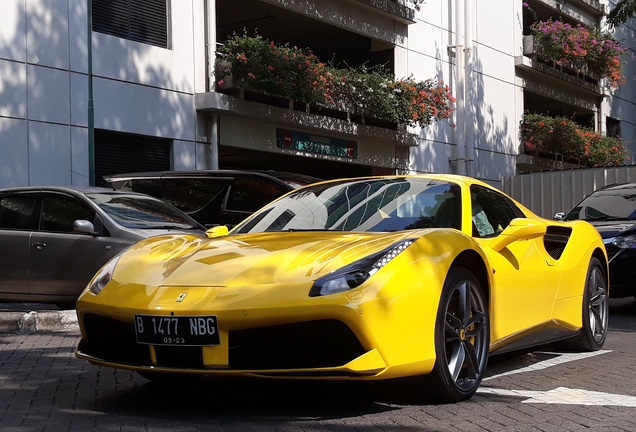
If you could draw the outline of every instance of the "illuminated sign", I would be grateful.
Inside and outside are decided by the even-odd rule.
[[[310,153],[354,159],[357,159],[357,143],[353,141],[349,141],[315,135],[301,132],[277,129],[277,147],[285,149],[296,150]]]

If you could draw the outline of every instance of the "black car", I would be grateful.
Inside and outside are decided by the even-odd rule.
[[[610,276],[610,297],[617,298],[623,297],[636,296],[636,182],[609,185],[598,189],[586,197],[564,216],[564,220],[583,219],[594,225],[603,238],[609,258]]]
[[[277,198],[290,191],[306,185],[320,181],[320,179],[310,176],[286,172],[270,171],[218,170],[196,170],[194,171],[166,171],[119,174],[103,177],[114,189],[139,192],[155,196],[180,209],[207,227],[218,225],[234,226],[257,210]]]

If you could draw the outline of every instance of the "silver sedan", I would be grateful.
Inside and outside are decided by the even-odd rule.
[[[173,231],[181,233],[190,232],[195,235],[205,235],[205,228],[180,210],[156,198],[139,193],[115,191],[103,188],[44,187],[0,188],[0,280],[0,301],[11,302],[39,302],[54,303],[63,308],[73,307],[76,299],[97,270],[113,256],[130,245],[144,238]]]

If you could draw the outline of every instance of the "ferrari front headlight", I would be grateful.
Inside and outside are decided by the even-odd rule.
[[[403,251],[415,241],[414,239],[407,239],[401,241],[382,251],[352,263],[316,280],[313,285],[309,293],[310,297],[328,295],[343,292],[358,287]]]
[[[88,287],[89,290],[94,294],[99,294],[106,285],[112,278],[114,270],[121,255],[118,254],[105,264],[92,279]]]
[[[632,249],[636,248],[636,235],[631,235],[627,236],[614,238],[611,243],[617,247],[623,249]]]

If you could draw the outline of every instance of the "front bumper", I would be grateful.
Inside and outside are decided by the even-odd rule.
[[[98,295],[86,293],[79,299],[76,307],[82,337],[76,348],[76,356],[96,365],[141,371],[155,371],[228,375],[254,375],[284,378],[305,378],[340,379],[344,378],[381,379],[429,373],[435,362],[434,329],[438,294],[431,290],[413,289],[400,290],[400,295],[391,294],[390,300],[373,287],[325,297],[308,298],[306,287],[284,291],[298,294],[282,296],[264,294],[252,288],[232,289],[232,295],[223,296],[222,291],[208,288],[157,287],[122,285],[104,291]],[[137,343],[134,324],[134,314],[173,316],[203,316],[212,314],[218,317],[220,345],[202,347],[151,345]],[[189,293],[183,303],[176,303],[175,299],[187,289]]]
[[[76,348],[76,356],[94,364],[142,371],[146,370],[225,375],[254,375],[278,377],[330,378],[361,377],[376,375],[387,367],[376,349],[366,350],[348,327],[338,320],[319,320],[232,331],[227,336],[227,347],[198,347],[146,345],[137,343],[133,325],[102,316],[88,313],[83,316],[83,336]],[[219,355],[215,351],[227,352],[227,364],[219,364]]]

